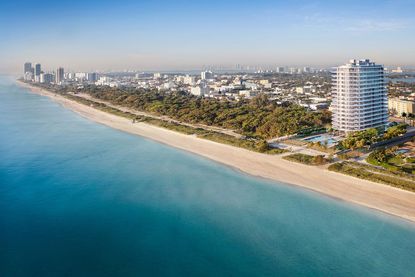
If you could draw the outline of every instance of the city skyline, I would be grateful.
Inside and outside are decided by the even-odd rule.
[[[182,1],[171,3],[166,1],[134,3],[126,0],[121,6],[107,1],[90,1],[86,3],[74,1],[44,2],[19,1],[0,4],[0,33],[4,40],[0,47],[0,73],[20,73],[22,63],[30,60],[49,65],[53,68],[63,67],[81,71],[130,70],[196,70],[208,65],[220,65],[232,67],[237,64],[272,66],[304,66],[327,67],[338,65],[351,58],[369,58],[387,66],[415,66],[415,54],[410,47],[415,43],[412,13],[415,3],[400,1],[375,1],[336,3],[325,1],[296,1],[292,3],[264,1],[254,3],[247,1],[234,1],[199,3],[192,1]]]

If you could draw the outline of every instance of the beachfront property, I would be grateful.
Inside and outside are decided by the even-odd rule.
[[[415,114],[415,102],[410,100],[397,98],[391,98],[389,99],[388,100],[388,106],[389,112],[393,115],[400,117],[404,115]]]
[[[386,125],[388,120],[387,91],[385,86],[384,67],[373,62],[367,59],[359,60],[353,59],[346,64],[335,68],[332,78],[332,119],[334,129],[340,131],[347,133],[355,131],[363,130],[374,127],[381,127]]]

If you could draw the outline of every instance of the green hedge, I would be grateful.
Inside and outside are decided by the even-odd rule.
[[[398,176],[403,178],[397,178],[397,175],[387,170],[377,168],[372,166],[364,165],[356,163],[344,162],[340,162],[330,165],[328,168],[329,170],[341,173],[363,179],[384,184],[407,190],[415,192],[415,181],[410,177],[404,174]]]

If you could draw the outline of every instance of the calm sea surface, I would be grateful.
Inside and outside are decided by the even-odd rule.
[[[288,276],[415,276],[415,225],[390,216],[329,198],[306,190],[254,178],[200,157],[91,122],[43,97],[29,93],[15,85],[11,78],[0,77],[0,276]]]
[[[412,78],[412,77],[408,78],[387,78],[388,81],[392,81],[394,83],[400,82],[409,83],[415,83],[415,77]]]

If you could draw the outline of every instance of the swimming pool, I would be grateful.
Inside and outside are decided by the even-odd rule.
[[[395,152],[397,154],[403,154],[409,152],[409,149],[400,149]]]
[[[312,143],[320,142],[322,145],[327,144],[327,146],[332,146],[337,143],[337,140],[332,137],[333,136],[327,135],[316,135],[318,136],[314,136],[303,139],[304,141],[309,142],[314,142]]]

